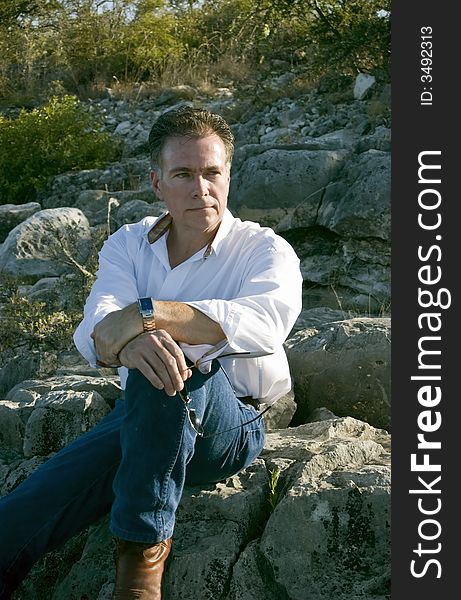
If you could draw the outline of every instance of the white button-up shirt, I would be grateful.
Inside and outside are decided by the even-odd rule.
[[[166,242],[168,231],[153,243],[149,243],[148,234],[161,218],[147,217],[137,223],[123,226],[107,239],[100,253],[97,277],[84,307],[84,317],[74,335],[74,341],[81,354],[95,367],[97,359],[93,341],[90,336],[96,324],[112,311],[121,309],[142,297],[151,297],[156,300],[185,302],[220,324],[228,342],[215,353],[211,345],[193,346],[181,343],[184,354],[194,361],[211,350],[210,358],[222,354],[220,361],[238,397],[250,396],[270,405],[290,390],[291,384],[288,364],[283,345],[301,310],[302,296],[302,278],[299,267],[299,260],[291,246],[269,228],[235,218],[227,209],[213,242],[174,268],[170,267]],[[123,389],[127,378],[127,368],[121,367],[119,371]],[[242,356],[224,357],[230,353],[242,353]],[[201,370],[211,366],[204,361]]]

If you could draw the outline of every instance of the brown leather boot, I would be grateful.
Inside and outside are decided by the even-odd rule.
[[[112,600],[161,600],[161,585],[165,562],[170,552],[172,540],[171,538],[154,545],[137,543],[124,540],[117,540],[116,580]]]

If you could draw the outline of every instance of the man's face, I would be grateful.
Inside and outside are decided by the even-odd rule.
[[[230,181],[230,166],[227,161],[224,143],[217,135],[213,134],[202,138],[172,137],[168,139],[161,152],[161,170],[151,172],[151,179],[154,191],[158,198],[164,201],[173,219],[174,226],[186,234],[211,233],[218,228],[226,208]]]

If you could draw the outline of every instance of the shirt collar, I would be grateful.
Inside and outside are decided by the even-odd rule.
[[[150,244],[152,244],[159,240],[168,230],[172,222],[172,218],[169,212],[167,211],[158,218],[147,234],[147,238]]]
[[[227,208],[226,208],[221,222],[218,230],[214,238],[209,246],[209,253],[207,256],[213,251],[216,253],[218,253],[223,241],[229,234],[233,224],[235,220],[235,218]]]
[[[214,238],[204,251],[203,258],[208,258],[212,252],[217,253],[220,247],[222,242],[229,233],[235,219],[228,209],[226,208],[218,230]],[[150,244],[152,244],[159,240],[169,229],[173,221],[170,213],[168,211],[162,214],[147,233],[147,238]]]

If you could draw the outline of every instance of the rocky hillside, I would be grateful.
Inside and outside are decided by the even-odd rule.
[[[177,532],[166,578],[166,598],[204,598],[226,600],[384,599],[389,597],[390,374],[390,87],[363,75],[343,90],[318,89],[287,98],[281,93],[292,75],[284,72],[265,84],[274,99],[249,112],[230,88],[219,88],[213,96],[200,97],[194,89],[183,86],[165,91],[161,96],[131,102],[109,98],[93,103],[92,109],[103,110],[105,125],[123,144],[123,158],[103,169],[59,175],[33,204],[0,206],[0,268],[4,277],[21,275],[25,282],[19,290],[28,299],[45,300],[54,294],[65,312],[72,305],[76,268],[87,268],[92,241],[97,235],[164,210],[151,194],[148,177],[147,137],[152,121],[171,106],[187,102],[233,117],[236,142],[229,207],[236,216],[270,225],[293,245],[300,258],[304,280],[304,309],[286,345],[294,385],[291,393],[277,403],[265,422],[269,431],[265,451],[251,468],[223,483],[201,489],[189,488],[180,509]],[[98,421],[109,410],[119,391],[114,371],[90,369],[75,352],[23,352],[19,349],[4,357],[0,370],[0,490],[5,495],[47,457]],[[110,598],[113,580],[112,541],[104,520],[39,563],[16,596],[16,600]]]

